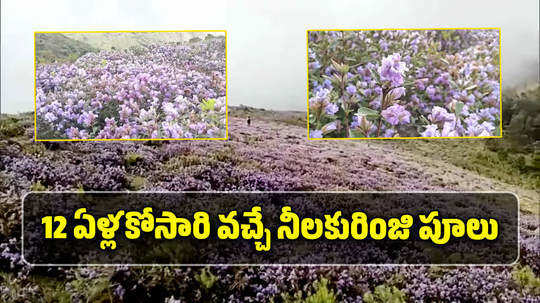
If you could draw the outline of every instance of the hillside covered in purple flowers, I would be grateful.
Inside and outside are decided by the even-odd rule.
[[[33,142],[32,115],[6,116],[2,118],[0,150],[0,301],[15,302],[35,301],[44,302],[136,302],[140,301],[171,302],[392,302],[420,301],[469,302],[499,301],[504,302],[540,302],[540,245],[538,215],[539,194],[535,189],[535,181],[508,166],[499,176],[489,169],[488,159],[498,154],[485,148],[483,140],[465,140],[353,142],[307,141],[304,113],[280,113],[243,108],[231,108],[229,141]],[[30,190],[68,190],[72,191],[109,190],[179,191],[198,190],[266,191],[270,190],[343,191],[427,190],[436,191],[513,191],[519,196],[521,205],[520,261],[512,266],[440,267],[355,266],[347,267],[150,267],[140,268],[126,267],[32,268],[20,259],[20,202],[23,195]],[[156,256],[176,253],[162,247],[149,249],[149,254]],[[252,120],[251,126],[245,125],[248,114]]]

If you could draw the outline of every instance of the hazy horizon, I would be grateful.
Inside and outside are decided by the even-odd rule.
[[[1,113],[12,113],[33,111],[34,97],[33,44],[34,31],[103,30],[227,30],[228,70],[228,104],[279,110],[306,110],[306,30],[314,28],[393,28],[466,27],[500,27],[502,31],[502,76],[504,88],[538,81],[539,57],[538,0],[519,1],[519,5],[506,1],[408,1],[338,1],[330,3],[326,1],[288,1],[283,4],[242,1],[217,1],[212,4],[174,1],[115,1],[75,2],[67,0],[30,3],[21,1],[2,1]]]

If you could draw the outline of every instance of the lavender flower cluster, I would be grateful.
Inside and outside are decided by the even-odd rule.
[[[226,98],[225,43],[223,39],[217,38],[194,43],[153,45],[123,50],[102,51],[98,53],[89,53],[79,58],[72,64],[38,64],[36,72],[36,91],[37,137],[41,139],[123,139],[146,138],[206,138],[225,137],[226,127]]]
[[[479,137],[500,135],[500,107],[499,34],[497,30],[423,30],[419,31],[385,30],[381,31],[314,31],[309,33],[308,49],[309,59],[309,125],[311,138],[375,137]]]

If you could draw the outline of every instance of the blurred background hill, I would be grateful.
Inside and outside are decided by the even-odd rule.
[[[197,41],[214,37],[224,36],[224,32],[136,32],[114,33],[37,33],[35,38],[37,63],[68,62],[72,62],[81,56],[89,52],[95,52],[100,50],[123,49],[157,43],[170,42],[182,42]]]
[[[86,43],[98,49],[110,49],[112,48],[121,49],[150,44],[164,42],[183,42],[192,40],[204,39],[209,34],[213,36],[223,36],[223,32],[214,32],[210,33],[206,32],[129,32],[125,33],[64,33],[65,36],[74,40]]]
[[[94,52],[99,50],[88,43],[69,38],[63,34],[55,33],[40,33],[35,35],[35,47],[37,63],[67,62],[71,62],[75,60],[79,57],[89,52]]]

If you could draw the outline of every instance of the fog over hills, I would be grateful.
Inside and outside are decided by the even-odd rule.
[[[101,49],[110,49],[112,46],[118,49],[141,45],[163,42],[183,42],[195,38],[203,39],[210,33],[200,32],[119,32],[117,33],[64,33],[65,36],[75,40],[87,43],[92,46]],[[213,32],[209,34],[216,36],[223,36],[224,32]]]
[[[412,0],[404,1],[328,1],[316,0],[260,2],[240,1],[216,1],[211,4],[179,1],[145,1],[101,0],[83,3],[66,0],[55,0],[44,3],[37,2],[30,5],[23,1],[2,1],[1,111],[11,113],[34,110],[33,42],[34,31],[103,30],[184,30],[192,29],[211,30],[227,29],[228,71],[228,105],[245,105],[280,110],[306,110],[306,30],[317,28],[411,28],[441,27],[500,27],[502,31],[502,69],[503,89],[538,81],[539,59],[539,4],[537,0],[526,0],[515,2],[502,0],[490,1],[457,0],[453,1]],[[93,43],[89,37],[87,43]]]

